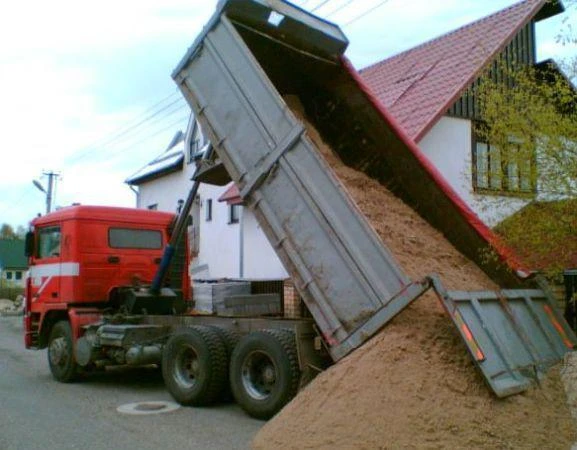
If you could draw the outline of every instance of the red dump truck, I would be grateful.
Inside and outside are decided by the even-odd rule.
[[[182,404],[207,405],[230,393],[250,415],[265,419],[278,412],[320,369],[357,349],[428,288],[434,289],[492,390],[500,397],[521,392],[576,346],[577,339],[558,311],[544,281],[521,270],[508,252],[464,204],[366,88],[343,54],[349,42],[338,27],[281,0],[221,0],[215,13],[172,75],[213,144],[196,171],[194,183],[179,218],[158,212],[75,205],[34,220],[26,241],[31,273],[27,283],[25,326],[27,348],[47,348],[50,368],[57,381],[72,381],[79,373],[117,364],[161,364],[167,390]],[[310,317],[294,320],[278,314],[271,316],[237,302],[223,314],[198,315],[191,309],[186,246],[183,236],[188,212],[201,182],[221,184],[235,181],[245,205],[252,211],[291,277]],[[398,186],[396,193],[502,288],[498,292],[447,291],[434,273],[422,280],[410,280],[322,160],[303,126],[284,101],[285,95],[298,96],[325,141],[332,143],[347,165],[364,171],[384,184]],[[243,304],[257,307],[262,297],[275,292],[244,295]],[[483,256],[492,250],[499,264]]]

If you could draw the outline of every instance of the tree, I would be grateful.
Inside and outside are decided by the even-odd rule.
[[[556,273],[577,254],[577,228],[577,178],[577,42],[577,35],[567,18],[557,40],[569,49],[569,56],[557,64],[550,62],[532,67],[516,64],[514,58],[507,61],[502,61],[485,74],[476,90],[482,120],[475,131],[488,144],[487,149],[491,163],[486,169],[495,176],[503,178],[502,183],[516,183],[517,191],[525,194],[534,203],[496,228],[512,247],[528,260],[531,266]],[[577,0],[565,0],[566,10],[577,10]],[[560,252],[566,256],[554,258],[554,253]]]
[[[552,64],[538,67],[503,68],[499,77],[488,77],[483,80],[478,91],[483,122],[477,127],[477,134],[490,143],[494,158],[500,162],[498,167],[493,166],[488,169],[505,173],[519,170],[521,178],[530,179],[532,187],[553,198],[577,195],[577,95],[574,87],[567,77]],[[533,160],[536,164],[530,164]]]
[[[17,237],[15,232],[12,226],[6,223],[5,223],[0,226],[0,238],[5,239],[16,239]]]
[[[4,223],[0,226],[0,239],[24,239],[26,234],[26,229],[21,225],[17,226],[16,231],[12,225]]]
[[[26,229],[24,226],[20,225],[18,225],[15,232],[18,239],[24,239],[26,235]]]

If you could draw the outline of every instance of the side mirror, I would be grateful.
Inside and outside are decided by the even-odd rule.
[[[35,244],[34,233],[35,232],[30,231],[26,233],[25,238],[25,256],[30,257],[34,255]]]

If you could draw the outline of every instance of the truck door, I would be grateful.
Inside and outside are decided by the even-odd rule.
[[[61,229],[60,225],[51,225],[36,229],[36,246],[33,260],[33,264],[30,268],[30,275],[31,281],[30,285],[32,302],[60,302],[60,282],[62,265],[61,262]]]

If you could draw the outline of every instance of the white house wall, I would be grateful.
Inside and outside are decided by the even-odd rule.
[[[191,178],[194,172],[194,165],[186,165],[185,170],[172,173],[142,184],[139,188],[139,193],[137,197],[137,207],[143,209],[147,209],[156,204],[158,211],[177,212],[178,200],[186,200],[187,193],[192,186]]]
[[[242,223],[229,224],[229,206],[224,202],[218,202],[218,198],[226,191],[228,186],[201,185],[199,189],[200,209],[198,228],[199,242],[199,252],[192,264],[192,279],[224,278],[281,279],[289,277],[252,213],[244,207],[241,216]],[[178,200],[185,200],[188,192],[192,185],[191,179],[194,173],[194,164],[186,164],[184,170],[169,174],[140,185],[137,200],[137,207],[145,209],[155,204],[160,211],[176,212]],[[212,220],[206,221],[206,210],[209,198],[212,202]],[[244,259],[241,264],[241,253]]]
[[[437,168],[452,187],[480,218],[489,226],[495,225],[527,204],[527,200],[512,197],[483,195],[474,193],[472,181],[472,124],[470,120],[448,117],[442,117],[420,142],[419,146],[426,156]]]
[[[284,279],[289,277],[283,265],[277,256],[257,221],[255,216],[248,209],[244,208],[242,216],[244,241],[243,244],[243,270],[245,278],[258,279]]]
[[[200,212],[200,240],[198,261],[196,265],[200,268],[205,267],[205,269],[194,274],[194,278],[240,278],[240,223],[229,224],[229,206],[224,202],[218,202],[218,198],[226,191],[226,187],[207,185],[202,185],[199,191],[201,205]],[[212,220],[206,220],[206,212],[209,199],[212,200]]]

